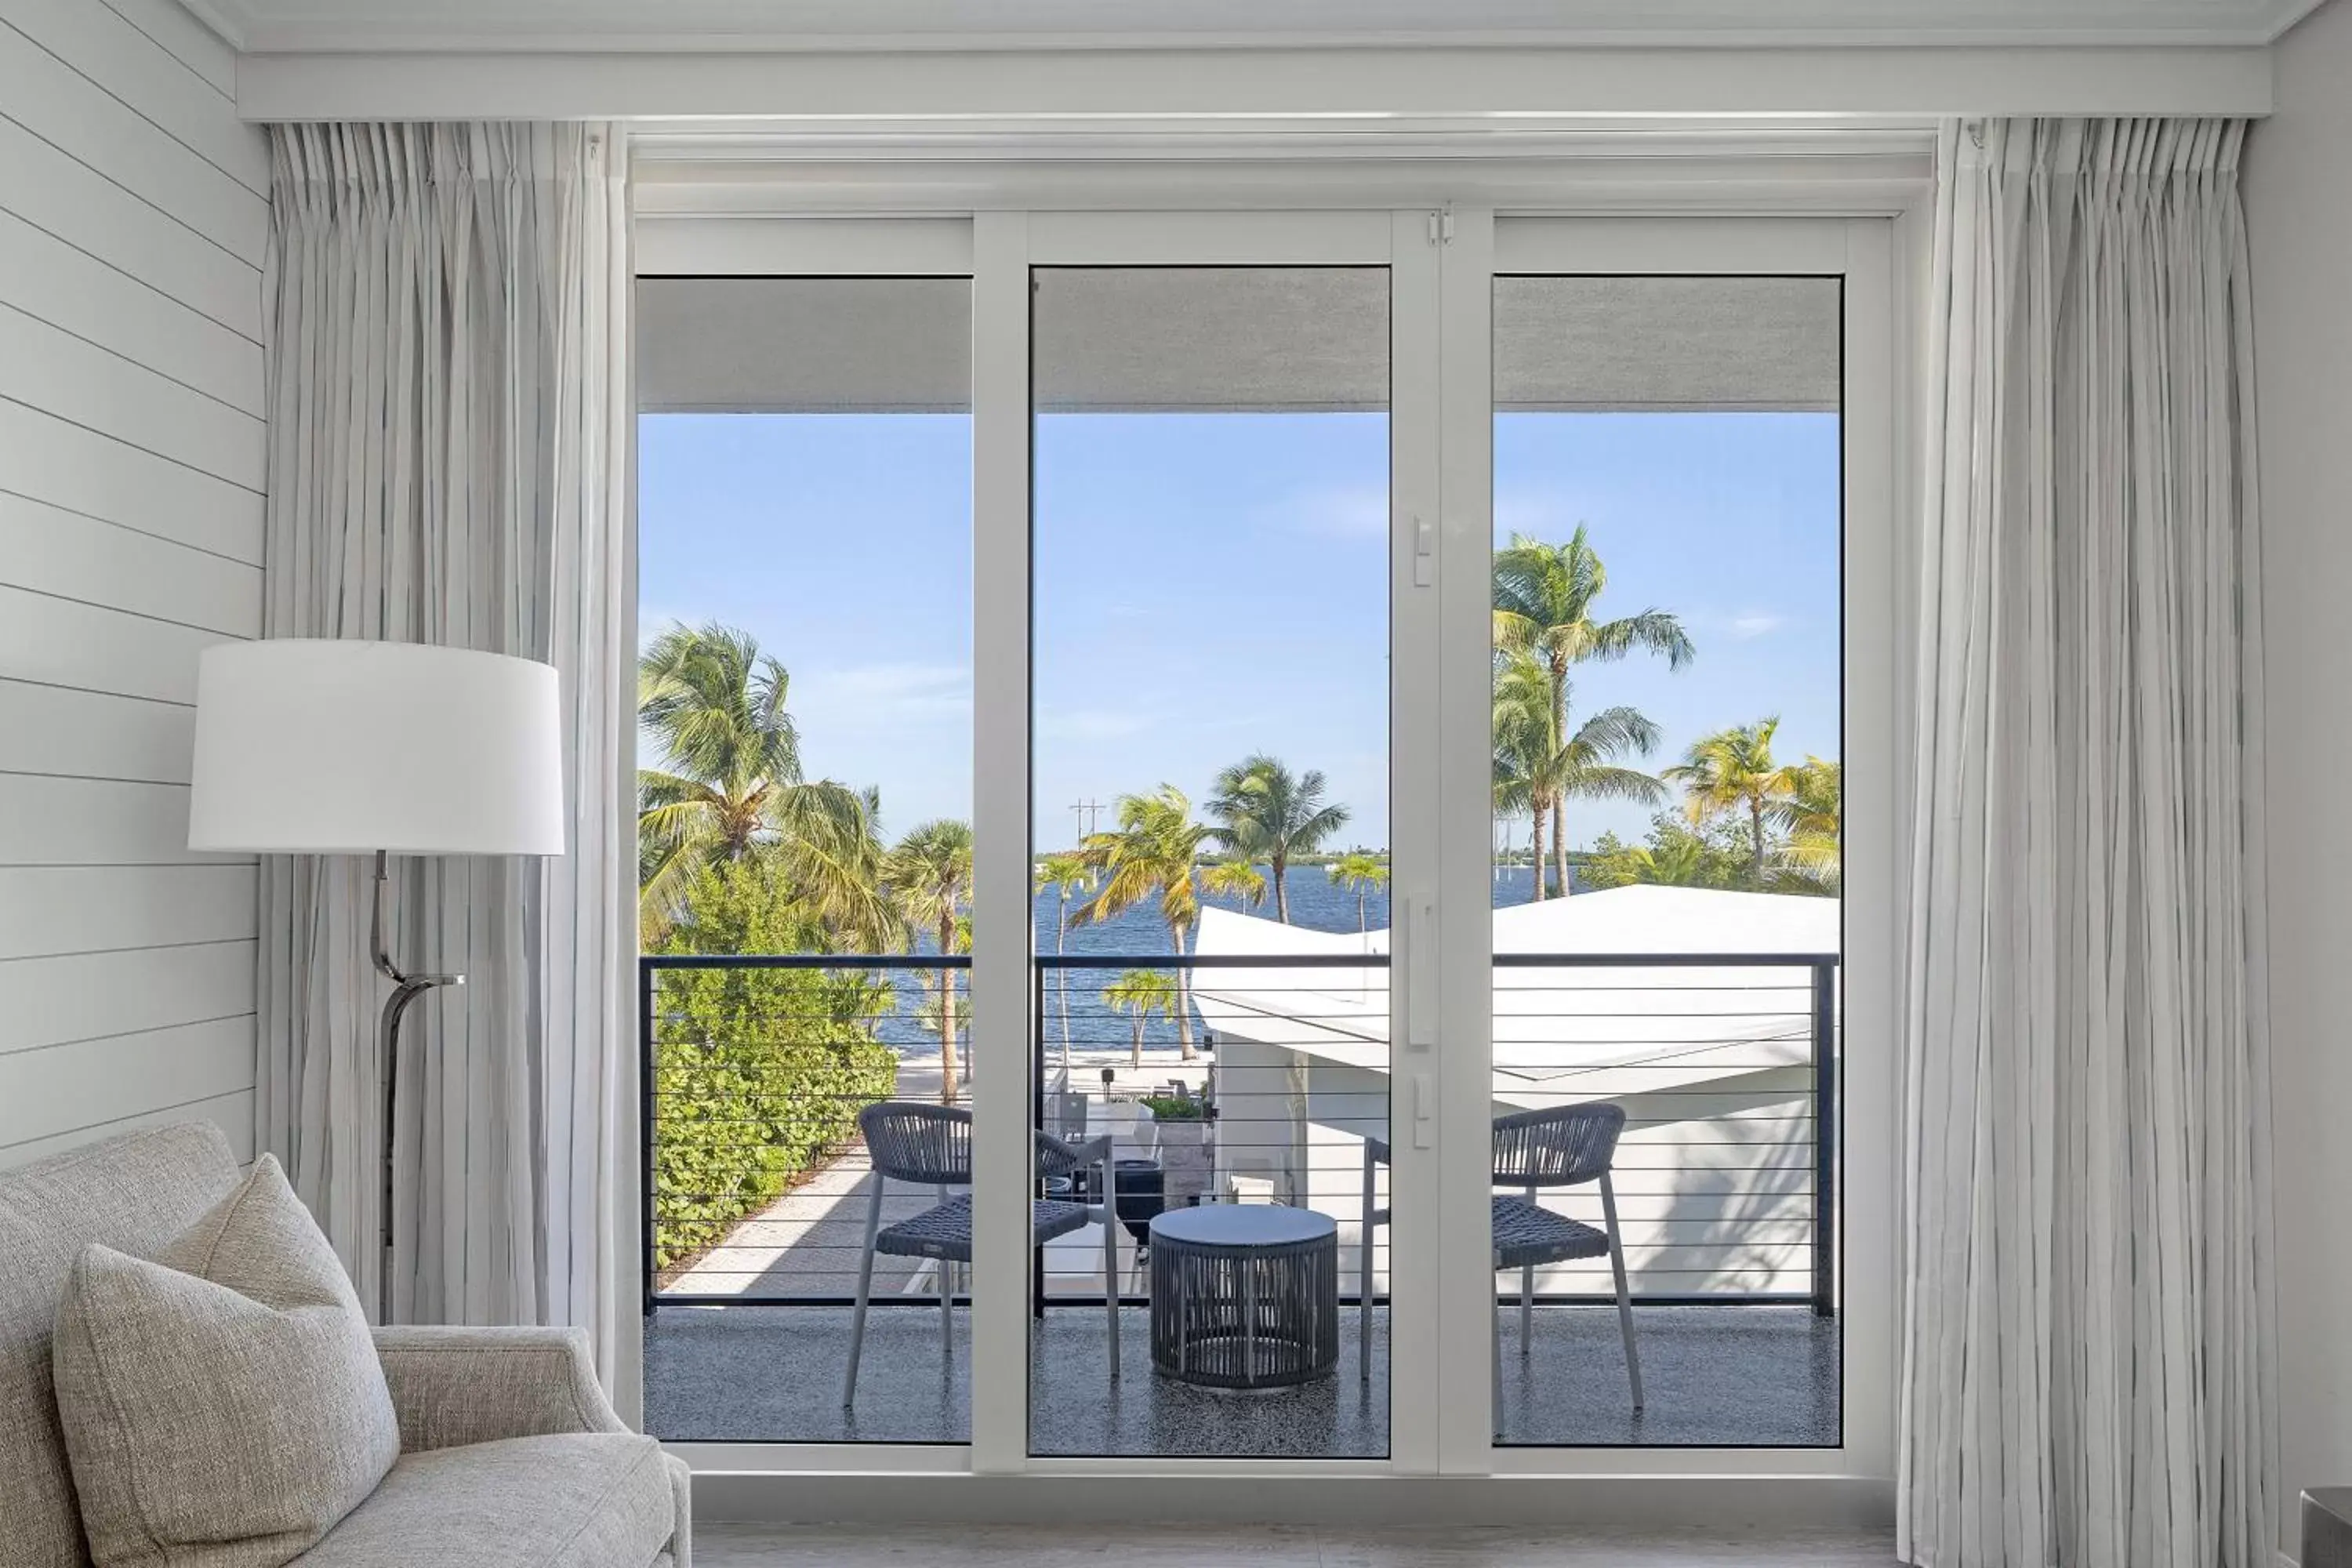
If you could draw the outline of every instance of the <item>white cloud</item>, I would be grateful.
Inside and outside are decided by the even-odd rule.
[[[805,735],[822,730],[864,729],[968,718],[971,708],[971,672],[953,664],[885,663],[862,666],[815,668],[793,674],[789,703]]]
[[[1098,741],[1122,739],[1141,733],[1153,727],[1154,717],[1129,710],[1040,708],[1034,722],[1039,738],[1066,741]]]
[[[1385,486],[1341,487],[1297,493],[1265,509],[1268,519],[1320,537],[1341,539],[1384,539],[1390,531],[1391,498]]]
[[[1788,624],[1786,616],[1768,612],[1749,612],[1732,616],[1723,628],[1735,639],[1747,640],[1769,635],[1780,629]]]

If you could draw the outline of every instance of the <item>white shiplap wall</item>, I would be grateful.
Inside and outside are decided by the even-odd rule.
[[[121,1129],[188,1115],[214,1118],[247,1158],[253,1142],[256,874],[252,863],[192,855],[184,847],[195,657],[205,645],[259,632],[263,520],[264,411],[260,273],[268,225],[265,135],[236,118],[234,55],[173,0],[0,0],[0,1166]]]

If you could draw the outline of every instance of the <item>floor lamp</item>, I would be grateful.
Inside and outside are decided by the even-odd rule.
[[[565,848],[558,679],[552,667],[516,658],[428,645],[349,640],[276,639],[217,645],[200,656],[188,847],[194,851],[373,856],[375,868],[370,939],[376,969],[394,985],[379,1018],[383,1131],[378,1321],[391,1321],[394,1113],[401,1018],[415,997],[436,986],[463,984],[464,975],[411,973],[394,963],[386,926],[390,855],[560,856]]]

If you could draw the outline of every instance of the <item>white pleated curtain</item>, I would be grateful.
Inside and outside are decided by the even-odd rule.
[[[282,126],[274,130],[273,234],[268,270],[270,415],[265,636],[410,639],[550,661],[562,674],[571,853],[553,859],[395,858],[394,957],[417,970],[465,972],[467,986],[433,992],[409,1013],[396,1114],[393,1315],[412,1321],[580,1323],[596,1330],[601,1363],[611,1364],[610,1303],[625,1264],[611,1255],[622,1074],[632,1057],[627,979],[635,951],[634,875],[621,850],[623,750],[635,708],[625,536],[628,265],[625,157],[612,127],[506,124]],[[372,1302],[377,1280],[381,1074],[373,1024],[386,988],[368,963],[368,865],[344,858],[267,858],[262,870],[259,1127]]]
[[[1930,338],[1916,837],[1906,983],[1908,1176],[1899,1517],[1904,1560],[1937,1568],[2150,1568],[2271,1564],[2277,1522],[2260,805],[2259,568],[2246,254],[2236,174],[2242,126],[2223,121],[2075,121],[1975,123],[1943,134]]]

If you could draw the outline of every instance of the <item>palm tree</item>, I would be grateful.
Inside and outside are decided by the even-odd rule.
[[[1327,866],[1327,871],[1332,881],[1355,892],[1359,900],[1360,932],[1368,931],[1368,896],[1370,889],[1386,887],[1391,870],[1386,861],[1372,854],[1358,851],[1343,855]]]
[[[1182,1005],[1176,984],[1167,971],[1134,969],[1123,972],[1100,993],[1102,1002],[1115,1012],[1129,1014],[1132,1021],[1131,1068],[1141,1069],[1147,1019],[1156,1014],[1164,1017],[1177,1013]]]
[[[1596,869],[1604,886],[1613,887],[1635,884],[1683,887],[1706,885],[1706,843],[1695,835],[1678,837],[1655,844],[1622,847],[1606,856]]]
[[[1310,770],[1295,777],[1280,760],[1261,752],[1220,772],[1205,811],[1218,824],[1213,831],[1223,847],[1249,861],[1265,859],[1272,882],[1278,921],[1288,923],[1286,875],[1292,856],[1313,851],[1350,818],[1346,805],[1325,803],[1326,779],[1321,771]]]
[[[1553,802],[1550,761],[1556,753],[1555,731],[1548,708],[1548,683],[1540,687],[1524,679],[1513,680],[1497,671],[1492,724],[1494,751],[1493,778],[1494,809],[1501,817],[1527,814],[1531,820],[1530,859],[1533,876],[1532,901],[1542,901],[1546,896],[1545,828]]]
[[[964,907],[970,892],[973,860],[973,839],[969,823],[940,818],[912,828],[889,852],[883,873],[895,905],[908,926],[933,935],[941,955],[970,951],[970,926]],[[937,1005],[934,1012],[927,1004],[926,1017],[936,1019],[941,1040],[941,1102],[953,1104],[961,1098],[961,1074],[957,1042],[955,971],[940,968],[925,983]]]
[[[1569,710],[1568,687],[1554,688],[1549,666],[1534,653],[1519,651],[1499,655],[1494,711],[1496,810],[1509,816],[1526,812],[1532,821],[1531,855],[1535,883],[1531,902],[1545,898],[1544,832],[1547,816],[1551,819],[1561,896],[1573,890],[1561,834],[1561,804],[1568,798],[1625,800],[1655,806],[1666,793],[1655,777],[1621,763],[1625,757],[1647,755],[1658,742],[1658,728],[1637,710],[1622,704],[1588,717],[1573,732],[1563,735],[1561,725]]]
[[[1696,826],[1717,813],[1738,811],[1747,815],[1750,847],[1750,879],[1759,888],[1766,881],[1767,824],[1780,820],[1794,795],[1794,770],[1777,764],[1770,751],[1779,719],[1774,715],[1744,726],[1734,726],[1700,738],[1689,746],[1683,763],[1664,771],[1663,776],[1684,786],[1689,817]]]
[[[1172,784],[1163,783],[1154,794],[1118,796],[1116,830],[1088,835],[1079,851],[1104,879],[1094,897],[1072,913],[1074,926],[1098,923],[1155,897],[1179,961],[1185,953],[1186,935],[1199,918],[1197,876],[1199,853],[1211,830],[1192,822],[1190,799]],[[1175,976],[1178,999],[1177,1023],[1182,1060],[1193,1060],[1187,976],[1180,961]]]
[[[1777,857],[1797,880],[1835,893],[1842,884],[1842,763],[1809,756],[1803,764],[1789,769],[1790,795],[1780,814],[1786,835]]]
[[[1204,891],[1234,899],[1246,910],[1255,910],[1264,904],[1267,892],[1267,877],[1245,858],[1213,862],[1202,869],[1200,879]]]
[[[1567,735],[1570,672],[1575,665],[1591,661],[1615,661],[1641,650],[1664,657],[1671,669],[1679,669],[1695,656],[1695,648],[1676,616],[1653,608],[1616,620],[1594,621],[1592,612],[1607,584],[1606,569],[1580,524],[1565,544],[1552,545],[1530,535],[1516,533],[1494,559],[1494,642],[1499,658],[1523,652],[1538,659],[1547,677],[1553,734]],[[1542,805],[1549,809],[1562,892],[1570,890],[1564,817],[1564,794],[1554,792]],[[1542,892],[1541,854],[1536,854],[1538,896]]]
[[[1069,924],[1071,894],[1077,891],[1091,892],[1095,884],[1095,871],[1080,853],[1069,852],[1045,856],[1034,867],[1035,888],[1040,890],[1051,886],[1057,893],[1056,956],[1064,954]],[[1068,1067],[1070,1058],[1070,1034],[1067,969],[1056,967],[1062,1030],[1062,1066]]]
[[[832,781],[803,782],[796,729],[786,708],[789,677],[750,635],[714,624],[696,629],[676,625],[655,639],[640,658],[639,721],[663,766],[640,771],[640,911],[642,936],[648,946],[659,941],[679,911],[687,888],[699,869],[772,852],[780,856],[793,893],[824,923],[870,945],[887,945],[892,921],[875,888],[880,852],[875,799]]]

